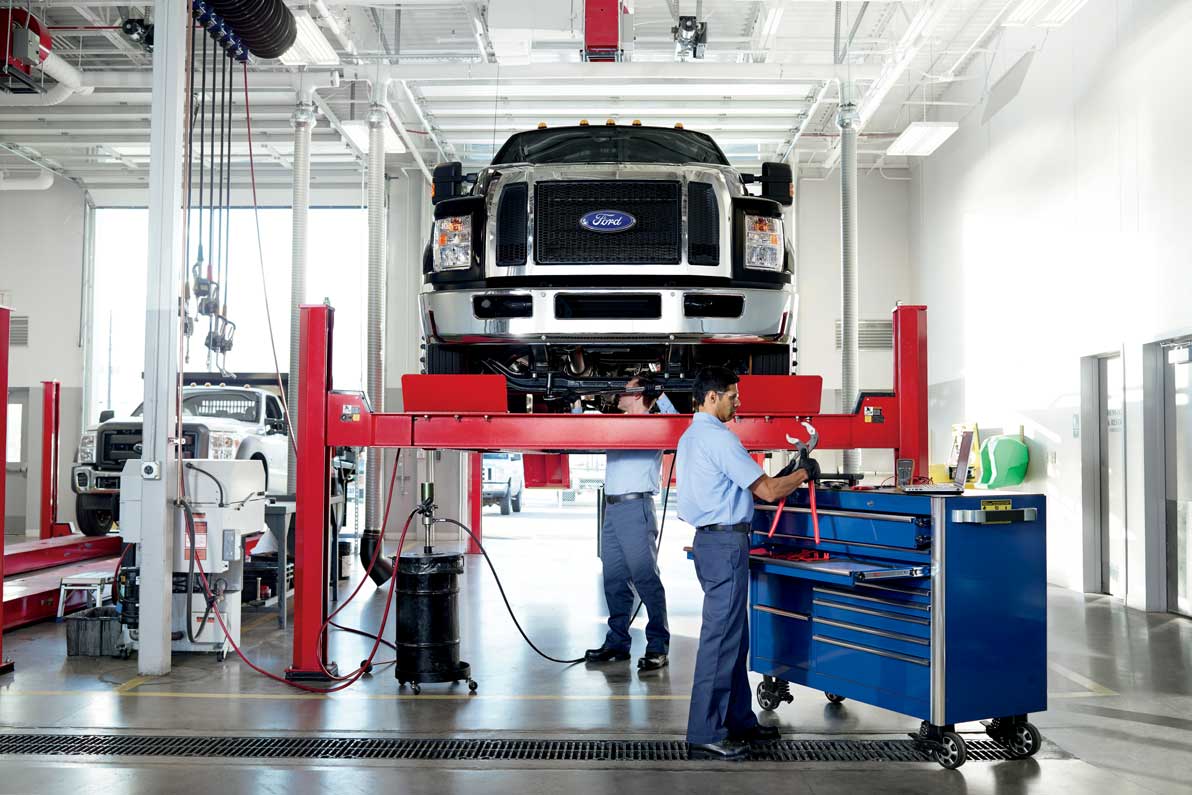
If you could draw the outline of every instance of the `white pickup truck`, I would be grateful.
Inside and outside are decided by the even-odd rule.
[[[182,409],[183,431],[183,454],[184,458],[244,459],[260,461],[266,476],[266,491],[270,494],[287,494],[287,452],[288,440],[282,403],[276,395],[259,388],[231,386],[190,386],[183,389]],[[101,415],[99,426],[87,429],[82,435],[76,462],[72,468],[71,484],[76,496],[76,513],[79,530],[89,536],[105,535],[119,518],[120,475],[126,461],[140,458],[142,453],[142,410],[140,406],[129,416],[119,418]]]

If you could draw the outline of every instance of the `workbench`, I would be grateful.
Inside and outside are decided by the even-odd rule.
[[[1018,757],[1036,752],[1042,739],[1026,716],[1046,709],[1046,504],[1043,495],[970,492],[956,496],[914,495],[892,490],[816,489],[821,543],[815,544],[807,489],[799,489],[789,500],[771,538],[767,539],[777,506],[758,504],[754,519],[753,551],[767,550],[771,555],[751,554],[751,668],[765,677],[757,691],[759,705],[770,710],[791,699],[790,682],[823,691],[833,703],[852,699],[922,719],[916,739],[932,748],[940,764],[954,769],[965,761],[964,741],[953,729],[959,723],[992,718],[985,730]],[[828,560],[815,562],[783,559],[804,549],[828,552]]]

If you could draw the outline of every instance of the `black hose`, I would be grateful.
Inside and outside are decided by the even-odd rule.
[[[462,529],[469,535],[480,550],[493,575],[503,601],[510,616],[519,633],[528,645],[540,656],[549,661],[569,665],[584,662],[584,657],[566,660],[557,658],[549,655],[539,649],[528,636],[521,626],[507,597],[500,579],[492,562],[480,540],[469,527],[458,521],[448,518],[437,518],[435,521],[454,525]]]
[[[209,0],[209,4],[243,41],[253,56],[268,59],[278,58],[294,44],[297,34],[295,17],[282,0]]]

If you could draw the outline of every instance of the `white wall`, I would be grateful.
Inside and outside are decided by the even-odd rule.
[[[823,180],[800,179],[796,190],[799,315],[797,321],[798,373],[824,376],[823,413],[839,412],[838,393],[841,383],[841,356],[835,345],[835,323],[841,316],[840,192],[838,172]],[[859,317],[863,319],[889,319],[896,302],[911,300],[908,224],[909,181],[890,180],[876,173],[859,178],[858,206],[859,212]],[[858,382],[862,390],[887,390],[893,388],[893,351],[861,351]],[[865,452],[862,464],[867,471],[892,472],[892,453]],[[825,471],[838,471],[838,455],[825,450],[817,455]]]
[[[68,476],[79,436],[82,411],[84,350],[81,343],[83,251],[85,209],[83,192],[73,184],[59,178],[47,191],[0,192],[0,292],[9,293],[13,314],[29,316],[29,346],[9,348],[9,389],[28,389],[30,406],[24,423],[27,476],[9,475],[6,516],[25,515],[24,527],[31,529],[39,525],[42,400],[42,380],[58,380],[62,383],[60,414],[59,520],[74,520],[74,499]],[[20,527],[7,527],[8,533],[19,532]]]
[[[1081,458],[1074,418],[1079,413],[1080,357],[1122,351],[1127,377],[1127,464],[1128,604],[1156,609],[1163,589],[1161,561],[1144,553],[1164,528],[1145,524],[1142,473],[1142,344],[1192,329],[1192,223],[1192,161],[1184,152],[1192,129],[1186,75],[1191,67],[1192,3],[1124,2],[1090,4],[1061,30],[1007,30],[991,55],[977,59],[969,73],[982,79],[962,84],[946,99],[980,99],[987,68],[990,85],[1028,49],[1039,47],[1018,96],[984,124],[980,105],[962,121],[961,131],[916,170],[912,193],[915,297],[929,305],[933,454],[941,456],[948,424],[963,419],[996,426],[1024,425],[1033,456],[1027,487],[1049,497],[1048,572],[1053,583],[1082,588]]]

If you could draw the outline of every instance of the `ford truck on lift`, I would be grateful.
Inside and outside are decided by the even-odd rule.
[[[489,373],[506,376],[511,411],[568,411],[579,400],[616,391],[636,372],[650,370],[664,376],[677,408],[689,411],[689,385],[700,366],[717,363],[742,374],[790,374],[796,303],[793,281],[794,259],[784,228],[783,208],[793,203],[792,169],[783,163],[763,163],[760,176],[737,171],[709,135],[686,129],[634,125],[544,127],[512,135],[480,173],[466,176],[458,161],[435,167],[433,236],[425,250],[421,299],[425,372],[433,374]],[[760,196],[747,193],[749,183],[760,183]]]

